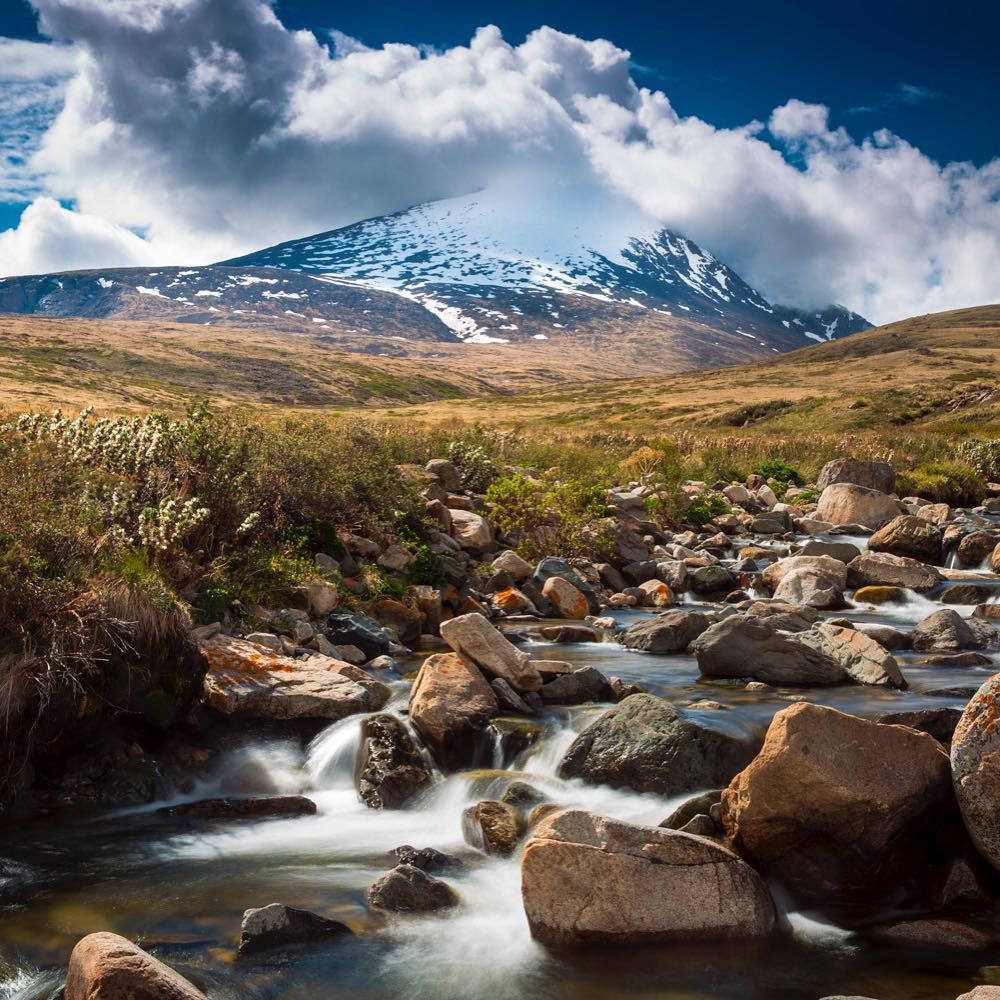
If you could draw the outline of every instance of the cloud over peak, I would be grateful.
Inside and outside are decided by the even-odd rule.
[[[857,143],[844,129],[830,130],[827,108],[793,99],[773,111],[767,123],[726,130],[676,113],[665,93],[636,86],[626,51],[605,40],[588,41],[544,27],[511,46],[495,27],[484,27],[465,45],[441,51],[394,43],[373,49],[333,31],[328,44],[309,32],[287,30],[264,0],[34,0],[43,30],[77,54],[63,107],[31,163],[47,193],[75,203],[83,214],[121,228],[118,245],[96,240],[93,267],[155,258],[159,262],[195,263],[227,257],[278,241],[495,184],[516,190],[515,178],[611,189],[664,224],[707,246],[773,299],[809,306],[838,300],[875,321],[1000,298],[1000,164],[939,166],[902,139],[881,131]],[[38,216],[71,224],[49,205],[0,239],[0,270],[24,270],[19,260],[39,260]]]

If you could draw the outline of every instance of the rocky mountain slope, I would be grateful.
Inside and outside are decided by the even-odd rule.
[[[0,279],[0,312],[241,327],[302,334],[365,353],[406,356],[414,343],[529,344],[561,338],[563,347],[583,353],[615,350],[670,372],[737,363],[867,329],[867,320],[836,305],[813,314],[775,306],[715,257],[686,238],[667,231],[626,204],[609,197],[577,199],[569,193],[526,196],[511,211],[511,199],[489,192],[435,202],[270,248],[223,264],[198,267],[124,268]]]
[[[867,329],[869,322],[838,305],[811,314],[774,305],[727,266],[692,241],[663,228],[627,203],[605,195],[577,200],[572,189],[514,200],[491,191],[433,202],[326,233],[288,242],[227,263],[233,265],[285,268],[367,288],[389,289],[420,303],[465,342],[506,342],[528,338],[543,339],[558,331],[593,327],[605,317],[627,311],[639,325],[653,316],[682,317],[749,340],[754,347],[781,351]]]

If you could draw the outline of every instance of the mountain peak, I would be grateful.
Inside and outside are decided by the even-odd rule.
[[[494,189],[423,204],[328,232],[294,240],[224,263],[228,265],[279,268],[316,275],[324,280],[391,291],[420,303],[466,343],[482,343],[544,338],[574,325],[577,314],[647,311],[699,321],[749,339],[766,349],[783,350],[867,328],[871,324],[836,305],[815,314],[775,306],[712,254],[683,236],[665,229],[626,200],[609,193],[579,195],[569,186],[541,191],[527,188],[522,198]]]

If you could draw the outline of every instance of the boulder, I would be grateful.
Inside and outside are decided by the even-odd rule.
[[[898,604],[905,603],[907,599],[906,591],[901,587],[881,585],[872,585],[858,588],[851,597],[854,604],[866,603],[875,605],[888,604]]]
[[[1000,574],[1000,543],[998,543],[990,555],[989,560],[989,565],[990,569],[993,573]]]
[[[842,562],[824,557],[792,557],[794,558],[813,558],[825,560],[824,565],[797,566],[784,574],[774,592],[774,599],[792,604],[809,606],[820,609],[837,609],[845,606],[843,591],[846,585],[846,567]]]
[[[675,603],[675,597],[669,586],[660,580],[654,579],[640,584],[638,589],[642,590],[646,595],[643,604],[649,607],[669,607]]]
[[[854,544],[846,542],[833,542],[810,538],[802,546],[797,555],[802,556],[826,556],[847,564],[861,554],[861,550]]]
[[[409,864],[400,864],[370,885],[365,894],[368,904],[376,910],[392,912],[425,913],[453,907],[460,901],[457,894],[447,883],[428,874],[421,869]]]
[[[689,799],[680,806],[666,819],[658,825],[664,828],[680,830],[698,815],[709,814],[712,807],[718,804],[721,800],[722,789],[716,789],[701,793]]]
[[[959,996],[956,1000],[1000,1000],[1000,986],[992,985],[981,985],[976,987],[972,990]]]
[[[472,765],[483,752],[483,734],[490,721],[500,711],[497,699],[492,689],[477,668],[456,654],[434,654],[425,660],[412,687],[409,702],[409,719],[439,764],[446,769],[456,769]]]
[[[840,665],[851,680],[858,684],[904,689],[908,686],[902,675],[895,657],[874,638],[853,628],[841,627],[831,623],[824,623],[798,636],[799,640],[822,652]]]
[[[262,796],[246,798],[227,797],[206,799],[158,808],[157,814],[179,818],[215,820],[283,818],[315,814],[317,810],[316,803],[302,795]]]
[[[432,774],[406,727],[396,716],[378,713],[363,720],[361,726],[361,742],[355,765],[355,780],[361,800],[372,809],[400,808],[419,792],[429,787],[432,781]]]
[[[489,683],[496,696],[501,709],[517,714],[534,715],[535,711],[503,678],[496,677]]]
[[[463,862],[459,858],[444,853],[433,848],[416,849],[409,845],[403,845],[393,849],[390,853],[396,858],[397,864],[411,865],[426,872],[436,872],[464,868]]]
[[[962,715],[962,710],[954,707],[937,708],[879,714],[876,721],[880,723],[905,726],[931,735],[946,747],[950,747],[954,731]]]
[[[743,615],[734,615],[712,626],[691,644],[690,650],[696,657],[700,671],[704,676],[723,678],[752,678],[772,685],[823,686],[846,682],[847,676],[842,666],[829,655],[799,641],[796,636],[783,633],[769,620]]]
[[[549,602],[558,617],[580,620],[586,616],[590,610],[586,596],[576,586],[559,576],[553,576],[544,582],[542,589],[542,594]]]
[[[914,513],[918,517],[938,525],[946,524],[952,518],[952,512],[950,506],[946,503],[929,503],[918,506]]]
[[[964,618],[950,607],[933,613],[915,626],[913,630],[913,644],[915,649],[923,651],[932,650],[954,651],[978,648],[979,642],[976,635]]]
[[[596,669],[588,666],[583,666],[563,674],[544,684],[539,692],[544,704],[578,704],[611,700],[608,679]]]
[[[894,518],[878,530],[870,537],[868,545],[869,551],[886,552],[896,555],[912,558],[925,563],[939,564],[942,560],[943,544],[943,534],[937,526],[926,520],[916,516],[901,515]]]
[[[965,825],[978,851],[996,869],[1000,871],[1000,770],[1000,673],[985,682],[968,703],[954,732],[951,747],[951,765],[955,791]]]
[[[908,634],[887,625],[861,622],[856,624],[856,629],[872,638],[889,651],[902,651],[912,649],[912,637]]]
[[[941,581],[941,575],[936,569],[911,558],[884,553],[865,552],[848,565],[848,585],[855,588],[882,585],[902,587],[920,592],[931,590]]]
[[[518,649],[479,613],[472,612],[441,623],[440,629],[441,636],[455,652],[466,657],[489,675],[503,678],[518,692],[536,691],[541,685],[541,677],[531,664],[528,654]]]
[[[636,825],[577,810],[566,810],[549,815],[535,829],[522,857],[522,897],[532,936],[548,945],[633,944],[690,940],[760,939],[770,934],[775,924],[774,904],[762,879],[734,853],[714,841],[677,831]]]
[[[846,567],[844,563],[826,555],[798,555],[779,559],[764,568],[761,574],[762,583],[771,591],[776,591],[786,575],[798,570],[808,570],[823,578],[828,578],[833,586],[838,586],[841,590],[846,584]],[[798,604],[806,603],[799,601],[789,601]]]
[[[708,565],[695,568],[689,572],[688,581],[689,589],[699,594],[713,594],[725,591],[731,591],[739,586],[739,580],[733,572],[725,567],[718,565]]]
[[[532,600],[520,590],[513,587],[509,587],[493,593],[491,600],[494,607],[508,615],[516,615],[523,614],[538,615],[538,609]]]
[[[637,694],[626,698],[601,716],[576,738],[566,752],[558,768],[559,776],[565,778],[579,777],[589,784],[600,784],[669,796],[725,784],[752,759],[758,746],[755,739],[722,731],[687,716],[667,701],[650,694]]]
[[[210,666],[203,683],[208,705],[227,715],[285,720],[299,718],[319,718],[333,721],[356,713],[377,711],[385,705],[391,695],[388,687],[348,663],[321,656],[302,661],[274,653],[261,646],[228,636],[220,635],[201,643],[200,647]],[[363,677],[363,683],[348,676],[344,671],[358,671]]]
[[[533,567],[513,550],[505,550],[498,555],[491,564],[494,572],[505,572],[509,574],[514,583],[519,584],[527,580],[532,574]]]
[[[619,640],[626,648],[657,654],[667,654],[681,652],[710,626],[706,616],[700,612],[676,610],[661,614],[654,618],[637,622],[631,625],[620,635]]]
[[[848,483],[864,487],[884,493],[892,493],[895,488],[895,470],[886,462],[864,461],[848,457],[833,460],[824,465],[817,480],[817,486],[822,490],[833,484]]]
[[[744,612],[751,617],[767,619],[770,625],[782,631],[795,632],[806,631],[819,620],[819,611],[812,606],[792,604],[773,600],[754,601]]]
[[[939,948],[969,950],[979,950],[987,948],[994,942],[994,936],[981,928],[962,921],[940,918],[920,918],[899,920],[866,928],[865,937],[878,943],[913,948]]]
[[[442,488],[450,493],[456,493],[462,489],[462,477],[454,463],[446,459],[432,459],[425,465],[425,471],[435,478]]]
[[[339,599],[339,592],[336,586],[324,580],[315,579],[308,581],[305,585],[305,596],[307,600],[310,617],[321,618],[328,616],[336,607]]]
[[[510,803],[491,800],[484,800],[465,809],[462,814],[462,827],[463,837],[467,843],[489,855],[508,856],[514,852],[524,831],[524,825],[518,810]]]
[[[882,899],[903,880],[920,872],[927,862],[928,829],[945,821],[953,803],[947,754],[933,737],[901,726],[877,724],[822,706],[800,702],[775,714],[759,755],[731,783],[721,796],[724,827],[735,849],[761,872],[785,884],[796,900],[804,904],[865,905]]]
[[[598,634],[592,627],[580,625],[558,625],[556,626],[547,626],[540,629],[540,633],[545,640],[556,643],[584,643],[601,641]]]
[[[959,565],[964,567],[977,568],[990,557],[997,544],[996,532],[986,531],[972,531],[962,537],[957,547],[957,557]]]
[[[239,953],[243,955],[283,946],[301,944],[341,937],[353,933],[344,923],[325,918],[311,912],[276,903],[267,906],[245,910],[242,920]]]
[[[556,557],[547,557],[539,562],[534,569],[532,578],[539,588],[543,588],[546,582],[553,577],[558,577],[565,580],[571,584],[586,597],[590,613],[597,613],[599,609],[599,602],[594,587],[588,582],[571,566],[563,559]]]
[[[109,932],[89,934],[77,943],[71,954],[66,982],[61,995],[67,1000],[205,1000],[205,994],[173,970],[126,939]]]
[[[898,501],[884,493],[857,485],[841,482],[827,486],[819,498],[816,516],[837,526],[858,524],[873,530],[880,528],[901,513],[901,507]]]
[[[489,524],[482,516],[471,511],[449,508],[452,526],[451,535],[463,550],[474,552],[481,552],[489,547],[492,542],[492,530]]]
[[[326,638],[332,643],[339,646],[354,646],[361,650],[367,659],[373,659],[378,656],[390,653],[392,644],[389,636],[377,621],[371,618],[349,612],[336,612],[327,618]]]

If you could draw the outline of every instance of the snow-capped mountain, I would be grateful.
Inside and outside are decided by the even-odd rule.
[[[579,197],[573,188],[516,197],[491,190],[422,205],[307,238],[290,241],[226,263],[230,266],[281,268],[315,275],[331,282],[394,292],[420,303],[466,343],[504,342],[572,330],[583,314],[651,312],[686,319],[747,338],[763,348],[785,350],[869,328],[868,321],[837,305],[812,314],[774,305],[710,253],[683,237],[665,230],[626,201],[610,195]]]
[[[688,239],[666,230],[617,196],[568,186],[558,190],[488,191],[426,204],[280,245],[216,265],[196,267],[126,268],[0,279],[0,312],[229,326],[308,335],[335,346],[372,353],[401,355],[416,350],[408,341],[485,344],[557,341],[567,359],[584,350],[594,357],[614,350],[617,361],[658,371],[677,371],[739,363],[869,328],[867,320],[836,305],[813,314],[774,305],[726,265]]]

